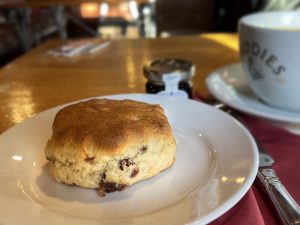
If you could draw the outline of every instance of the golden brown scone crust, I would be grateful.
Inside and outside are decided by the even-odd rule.
[[[48,141],[45,151],[46,156],[50,163],[53,174],[58,181],[83,187],[96,188],[101,188],[108,192],[117,190],[121,190],[134,183],[153,176],[172,165],[175,160],[176,145],[170,126],[162,108],[158,105],[152,105],[131,100],[121,100],[93,99],[65,107],[58,112],[54,120],[52,138]]]

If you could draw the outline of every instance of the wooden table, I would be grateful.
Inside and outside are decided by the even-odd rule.
[[[54,58],[46,54],[48,50],[59,46],[64,42],[60,40],[53,40],[41,45],[0,70],[0,132],[4,131],[8,128],[42,111],[55,106],[72,101],[95,96],[107,95],[125,93],[145,93],[145,80],[142,69],[144,64],[150,60],[159,58],[168,57],[180,58],[192,61],[196,66],[196,74],[194,78],[194,91],[201,92],[203,95],[208,93],[205,83],[205,79],[210,72],[224,65],[238,61],[238,55],[237,36],[233,34],[206,34],[208,35],[181,37],[162,39],[143,39],[125,40],[125,39],[113,41],[109,47],[102,51],[90,56],[76,58],[72,59]]]

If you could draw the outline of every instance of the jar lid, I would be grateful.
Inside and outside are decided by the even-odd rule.
[[[187,80],[194,76],[195,70],[195,65],[190,62],[185,60],[179,59],[174,59],[168,58],[166,59],[159,59],[152,61],[151,61],[144,66],[144,75],[151,81],[157,83],[164,83],[163,80],[163,75],[170,73],[180,76],[180,81],[185,80]]]

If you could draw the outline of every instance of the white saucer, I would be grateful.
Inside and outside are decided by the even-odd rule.
[[[221,68],[215,71],[210,74],[206,81],[208,88],[212,95],[229,106],[236,109],[246,113],[272,120],[280,122],[292,123],[295,124],[300,125],[300,113],[294,112],[286,111],[272,107],[260,101],[253,93],[248,85],[243,73],[242,68],[240,63],[236,63]]]

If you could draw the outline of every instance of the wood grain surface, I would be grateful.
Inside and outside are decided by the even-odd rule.
[[[66,58],[56,58],[47,54],[49,50],[60,46],[66,42],[59,40],[51,40],[41,45],[4,67],[0,71],[0,133],[11,127],[42,111],[58,105],[76,100],[98,96],[126,93],[144,93],[146,80],[143,75],[143,65],[150,60],[161,58],[179,58],[192,61],[196,66],[196,74],[193,79],[194,85],[193,90],[204,95],[209,94],[205,85],[205,80],[209,73],[218,68],[238,61],[238,39],[236,34],[205,34],[197,36],[176,37],[163,39],[125,39],[115,40],[105,49],[92,55],[83,56],[70,59]],[[101,42],[101,40],[91,40],[89,41]]]

